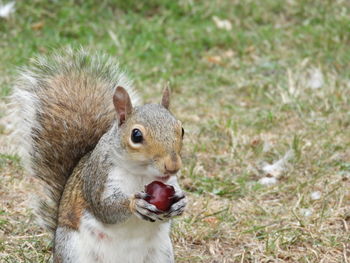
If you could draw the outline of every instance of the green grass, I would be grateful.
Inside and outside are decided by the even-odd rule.
[[[163,88],[169,80],[173,91],[172,110],[183,122],[186,131],[182,183],[191,201],[186,214],[174,222],[173,237],[178,262],[269,262],[348,262],[350,258],[350,192],[350,84],[350,2],[338,0],[277,1],[273,0],[161,1],[74,1],[70,0],[50,1],[17,1],[16,11],[8,20],[0,19],[0,117],[5,117],[0,128],[1,146],[6,144],[6,118],[4,102],[16,77],[16,68],[27,64],[31,57],[67,46],[84,47],[105,52],[119,59],[135,81],[136,87],[147,101],[158,101]],[[31,222],[32,216],[24,202],[26,198],[23,175],[16,158],[6,154],[0,145],[0,200],[2,208],[0,214],[0,257],[7,262],[40,262],[49,256],[50,248],[45,235]],[[295,153],[275,185],[268,186],[258,183],[265,163],[275,163],[291,148]],[[318,89],[309,88],[309,83],[316,71],[321,72],[324,84]],[[213,16],[231,22],[232,30],[217,28]],[[310,194],[316,191],[321,193],[321,199],[312,200]],[[305,209],[313,213],[305,217]]]

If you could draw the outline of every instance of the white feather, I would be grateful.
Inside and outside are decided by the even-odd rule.
[[[314,200],[319,200],[320,199],[322,194],[321,193],[320,191],[314,191],[316,192],[312,192],[310,195],[311,199]]]
[[[260,184],[265,185],[273,185],[277,183],[277,179],[274,177],[264,177],[260,179],[259,182]]]
[[[289,150],[281,159],[272,164],[267,164],[262,167],[262,169],[266,175],[267,174],[271,175],[274,177],[278,178],[282,173],[286,171],[288,161],[293,158],[294,154],[294,152],[293,150]]]
[[[13,1],[14,2],[10,2],[6,4],[2,4],[0,1],[0,17],[4,18],[8,18],[15,10],[15,2]]]

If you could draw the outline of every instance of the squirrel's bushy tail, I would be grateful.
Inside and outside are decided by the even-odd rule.
[[[112,99],[114,91],[118,85],[127,89],[134,104],[138,105],[138,98],[131,88],[131,84],[119,68],[117,63],[105,55],[91,54],[83,50],[75,50],[69,49],[63,52],[59,52],[47,57],[40,57],[33,61],[29,67],[23,70],[12,95],[13,109],[12,115],[15,120],[14,135],[19,143],[21,157],[30,174],[37,178],[47,192],[44,196],[38,194],[38,207],[37,212],[46,227],[51,230],[56,229],[59,202],[66,182],[72,171],[82,156],[93,149],[101,137],[109,128],[115,115]]]

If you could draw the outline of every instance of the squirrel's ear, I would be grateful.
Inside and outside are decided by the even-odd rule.
[[[129,95],[126,90],[122,87],[118,86],[115,91],[113,98],[113,103],[116,111],[118,115],[119,126],[123,124],[128,116],[129,115],[131,114],[132,110],[132,104]]]
[[[170,91],[169,87],[166,87],[163,92],[163,95],[161,105],[167,109],[169,109],[170,103]]]

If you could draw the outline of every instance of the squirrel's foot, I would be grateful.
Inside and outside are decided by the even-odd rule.
[[[139,192],[132,197],[130,204],[130,208],[133,213],[139,218],[150,222],[161,221],[163,220],[163,216],[161,214],[162,212],[156,208],[156,206],[151,204],[144,200],[144,199],[149,195],[143,192]]]
[[[181,215],[184,211],[187,204],[187,199],[183,191],[179,190],[181,191],[177,191],[174,196],[175,201],[174,202],[171,206],[169,210],[164,214],[162,214],[163,217],[167,219],[172,218],[172,217]]]

